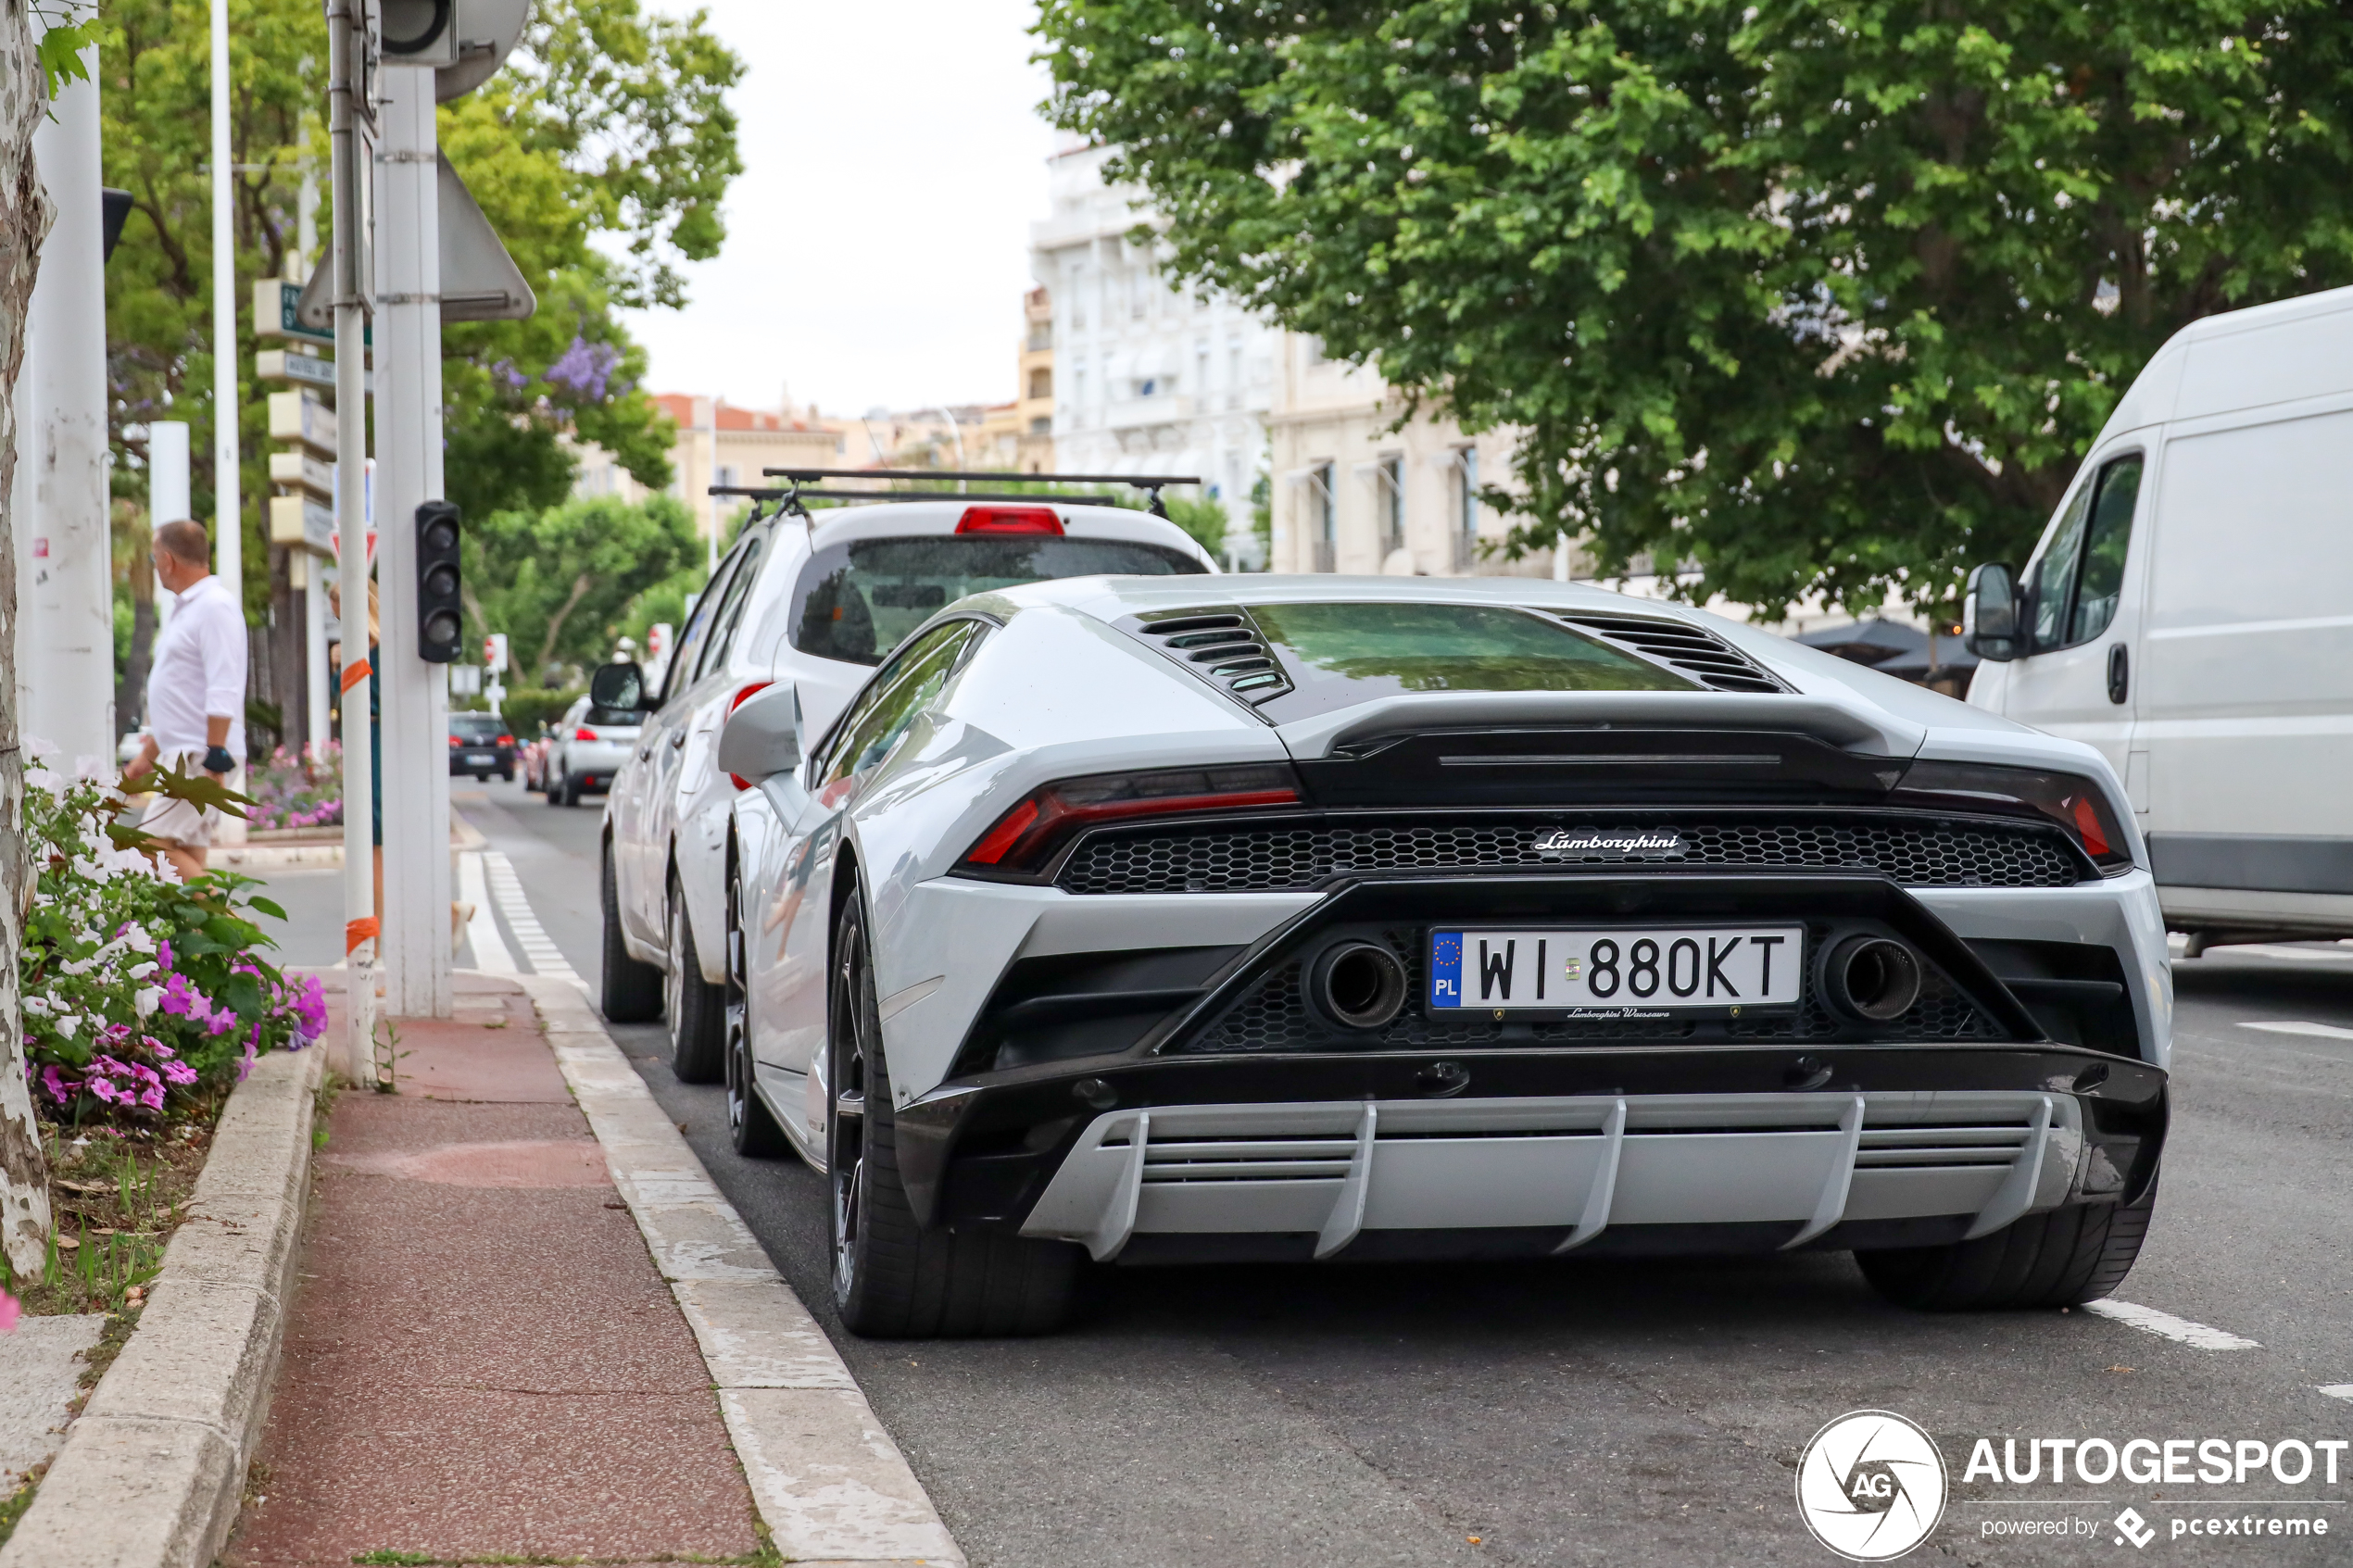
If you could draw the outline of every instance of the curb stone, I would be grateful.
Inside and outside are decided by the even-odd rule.
[[[0,1568],[203,1568],[217,1556],[237,1517],[246,1466],[259,1437],[278,1359],[309,1185],[313,1116],[326,1052],[315,1048],[262,1055],[229,1099],[184,1219],[168,1246],[135,1333],[94,1389],[21,1521],[0,1552]]]
[[[560,980],[517,976],[535,1002],[556,1060],[606,1155],[610,1172],[702,1350],[730,1436],[775,1550],[800,1568],[885,1568],[920,1562],[941,1568],[963,1568],[964,1557],[824,1331],[770,1262],[756,1238],[716,1186],[574,985]]]

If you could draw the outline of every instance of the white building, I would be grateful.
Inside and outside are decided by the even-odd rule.
[[[1032,230],[1032,276],[1051,295],[1055,400],[1052,429],[1056,467],[1062,472],[1198,474],[1228,511],[1231,546],[1252,555],[1250,490],[1266,464],[1265,419],[1271,398],[1276,332],[1231,303],[1168,286],[1152,247],[1135,245],[1126,237],[1146,215],[1126,194],[1104,186],[1101,171],[1106,149],[1074,145],[1050,159],[1051,216]]]
[[[1478,499],[1482,486],[1513,487],[1514,434],[1506,430],[1468,436],[1454,422],[1421,413],[1400,425],[1406,402],[1375,370],[1329,359],[1313,336],[1285,332],[1278,341],[1269,423],[1273,479],[1272,571],[1357,574],[1554,576],[1563,565],[1558,551],[1547,549],[1508,561],[1495,552],[1515,521]]]

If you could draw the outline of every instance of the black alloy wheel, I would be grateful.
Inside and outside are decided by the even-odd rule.
[[[741,872],[731,866],[726,896],[726,944],[724,1018],[726,1113],[732,1145],[739,1155],[756,1159],[776,1158],[790,1148],[781,1128],[756,1089],[750,1043],[748,977],[748,951],[742,912]]]
[[[826,1156],[836,1307],[849,1332],[870,1337],[998,1336],[1042,1333],[1057,1327],[1068,1312],[1082,1253],[1068,1243],[1036,1240],[994,1228],[926,1226],[918,1223],[897,1165],[895,1115],[862,904],[854,885],[837,927],[828,997]]]
[[[600,1004],[606,1018],[616,1022],[646,1022],[660,1017],[663,990],[661,971],[632,957],[623,940],[612,846],[609,837],[603,846],[600,889],[602,924]]]
[[[544,794],[547,804],[551,807],[563,806],[561,774],[550,772],[546,778],[544,785]]]

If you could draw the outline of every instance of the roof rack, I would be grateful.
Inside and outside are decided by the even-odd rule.
[[[1107,495],[1059,495],[1039,496],[1034,493],[943,493],[812,489],[796,483],[784,487],[708,486],[708,495],[747,496],[754,501],[753,513],[746,521],[759,521],[762,516],[794,515],[813,525],[813,521],[801,502],[804,498],[852,501],[899,501],[917,499],[937,499],[1002,503],[1118,505],[1118,497]],[[762,502],[777,502],[776,511],[763,515],[759,508]]]
[[[1168,518],[1160,492],[1168,485],[1200,485],[1203,482],[1197,476],[1093,474],[1033,474],[1017,472],[875,469],[850,470],[764,468],[762,476],[790,480],[796,484],[808,480],[859,478],[1013,482],[1028,483],[1118,483],[1148,492],[1147,510],[1152,515]],[[1108,497],[1082,496],[1051,496],[1045,499],[1084,503],[1105,501]],[[1036,499],[1032,495],[975,495],[967,498],[999,500]]]

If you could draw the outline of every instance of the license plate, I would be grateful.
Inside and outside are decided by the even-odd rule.
[[[470,764],[484,765],[494,765],[497,759],[494,753],[473,753],[468,755],[467,760]]]
[[[1800,997],[1804,952],[1804,928],[1789,927],[1432,930],[1428,1006],[1432,1010],[1526,1012],[1721,1011],[1794,1005]]]

